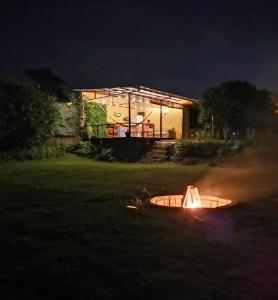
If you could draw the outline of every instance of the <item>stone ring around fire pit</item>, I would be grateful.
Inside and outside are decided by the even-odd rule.
[[[150,203],[155,206],[159,207],[176,208],[190,209],[195,208],[200,208],[209,209],[218,208],[222,207],[222,208],[230,206],[234,204],[234,201],[227,199],[214,196],[199,195],[197,188],[192,186],[188,186],[186,193],[183,195],[166,195],[156,196],[150,199]]]

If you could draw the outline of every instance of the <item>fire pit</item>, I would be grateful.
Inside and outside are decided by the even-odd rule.
[[[204,208],[215,208],[229,206],[233,203],[230,199],[226,199],[214,196],[200,195],[197,188],[198,187],[188,186],[185,195],[167,195],[157,196],[150,199],[150,204],[161,207],[181,208],[185,209]]]

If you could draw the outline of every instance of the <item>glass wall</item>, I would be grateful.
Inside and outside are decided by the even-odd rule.
[[[129,121],[128,96],[126,93],[119,96],[108,96],[102,93],[86,92],[82,92],[82,99],[85,101],[93,102],[106,107],[106,121],[111,125],[108,125],[107,137],[125,137],[126,133],[129,129]],[[130,110],[131,124],[131,137],[160,137],[160,105],[152,103],[151,99],[144,97],[130,95],[130,104],[131,112]],[[179,109],[166,106],[162,106],[162,138],[181,138],[182,134],[182,109]]]

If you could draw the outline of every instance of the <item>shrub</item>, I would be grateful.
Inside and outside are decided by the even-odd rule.
[[[237,153],[242,149],[242,145],[238,144],[234,144],[226,142],[216,142],[218,141],[210,142],[192,142],[185,140],[179,140],[174,146],[174,160],[181,160],[191,158],[198,160],[199,159],[210,159],[221,158],[231,156]]]
[[[74,145],[67,148],[67,152],[68,152],[82,156],[87,157],[93,157],[97,160],[111,162],[115,161],[114,152],[115,151],[111,148],[104,148],[100,146],[95,146],[89,141],[79,141],[78,143]]]
[[[54,159],[62,156],[65,155],[65,147],[61,146],[46,145],[43,145],[39,146],[35,146],[30,148],[26,148],[9,151],[0,152],[0,161],[4,162],[5,161],[18,160],[22,161],[25,160],[29,160],[50,159]]]
[[[67,151],[71,153],[86,157],[91,157],[95,154],[96,150],[95,148],[90,141],[79,141],[78,143],[72,146],[68,147]]]
[[[102,148],[100,148],[100,152],[94,157],[98,160],[104,161],[111,162],[115,161],[114,152],[115,151],[111,148],[106,148],[108,149]]]
[[[219,146],[219,144],[210,142],[205,143],[191,142],[185,140],[181,140],[176,143],[174,147],[174,156],[177,158],[193,157],[198,158],[212,158],[216,156],[217,154],[217,150]]]
[[[213,139],[213,137],[211,131],[199,130],[196,133],[196,139],[200,142],[205,142],[212,141]]]
[[[56,106],[56,97],[48,95],[33,87],[29,87],[16,83],[5,81],[0,81],[0,149],[6,151],[11,149],[28,148],[39,145],[44,144],[52,134],[52,131],[59,117],[59,113]]]

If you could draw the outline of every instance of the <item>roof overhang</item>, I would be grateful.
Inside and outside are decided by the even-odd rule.
[[[199,103],[199,100],[194,99],[183,96],[154,89],[141,86],[135,87],[122,87],[106,88],[84,89],[74,89],[75,92],[85,92],[94,94],[92,99],[97,99],[102,98],[98,95],[102,95],[103,99],[105,97],[119,97],[128,95],[132,97],[141,97],[147,99],[152,103],[179,108],[181,108],[184,106],[191,105],[195,103]]]

